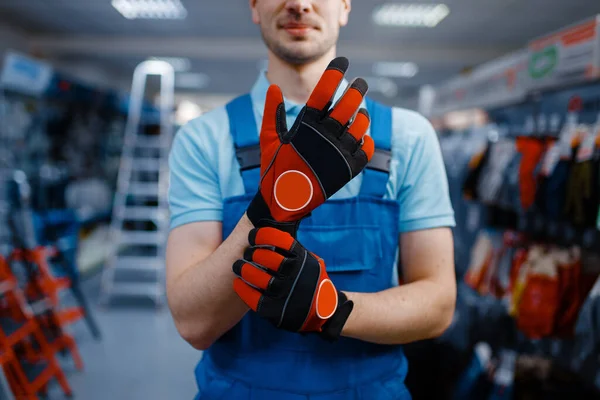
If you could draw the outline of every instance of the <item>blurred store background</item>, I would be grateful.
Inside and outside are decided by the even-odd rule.
[[[0,366],[0,399],[30,399],[36,393],[57,400],[71,393],[75,399],[192,399],[196,392],[192,368],[201,356],[178,336],[164,300],[164,241],[169,223],[165,196],[169,143],[179,126],[249,90],[266,61],[266,51],[246,1],[147,0],[0,0]],[[411,363],[408,383],[415,399],[600,399],[600,2],[592,0],[449,0],[445,3],[354,0],[349,26],[342,30],[338,53],[350,59],[350,75],[366,77],[371,97],[386,104],[417,110],[430,118],[439,135],[457,219],[455,246],[459,296],[453,324],[443,337],[406,347]]]

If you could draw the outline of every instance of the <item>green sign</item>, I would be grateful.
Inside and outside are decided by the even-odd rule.
[[[540,79],[544,78],[548,76],[553,72],[556,67],[558,63],[558,48],[555,46],[551,46],[539,51],[532,54],[529,63],[529,72],[530,76],[534,79]]]

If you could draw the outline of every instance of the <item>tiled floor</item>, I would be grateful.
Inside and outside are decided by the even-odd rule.
[[[181,339],[176,330],[166,305],[161,309],[145,306],[115,306],[104,309],[97,306],[98,278],[92,278],[84,283],[84,290],[94,308],[95,315],[102,330],[103,338],[99,341],[95,341],[84,323],[79,321],[71,330],[77,341],[86,369],[80,372],[76,370],[68,357],[62,361],[74,393],[74,399],[89,400],[156,400],[193,399],[196,393],[193,369],[202,355]],[[64,399],[58,387],[52,387],[49,399]]]

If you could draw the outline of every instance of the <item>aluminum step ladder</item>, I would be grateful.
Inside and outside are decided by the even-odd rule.
[[[152,60],[143,62],[137,66],[134,73],[127,121],[114,201],[110,233],[111,246],[109,248],[102,276],[100,304],[106,306],[115,298],[143,298],[153,300],[157,307],[163,306],[165,299],[165,257],[169,218],[167,201],[168,179],[168,157],[174,133],[174,70],[170,63]],[[144,132],[147,121],[143,111],[148,76],[160,76],[159,134],[148,135]]]

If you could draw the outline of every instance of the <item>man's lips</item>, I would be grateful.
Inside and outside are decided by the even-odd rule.
[[[313,26],[305,24],[291,23],[287,23],[289,24],[283,24],[282,27],[285,31],[294,36],[301,36],[307,34],[310,30],[315,29]]]

